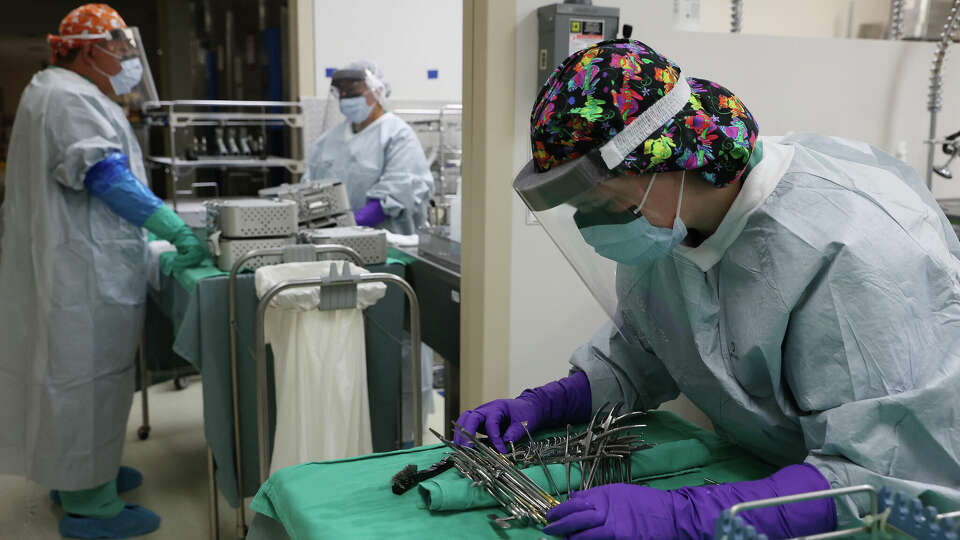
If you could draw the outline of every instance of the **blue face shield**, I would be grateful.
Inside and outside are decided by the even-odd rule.
[[[342,114],[353,124],[359,124],[363,122],[370,116],[373,106],[367,103],[365,94],[356,97],[342,98],[339,101],[339,107]]]
[[[685,173],[683,173],[676,214],[672,228],[658,227],[651,224],[641,213],[641,209],[646,200],[657,176],[654,174],[639,206],[631,208],[630,212],[611,215],[604,213],[589,214],[578,212],[573,216],[584,240],[602,257],[627,265],[638,265],[654,261],[667,255],[686,238],[687,230],[679,215],[682,202]]]

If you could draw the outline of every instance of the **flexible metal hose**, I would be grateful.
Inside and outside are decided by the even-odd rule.
[[[945,61],[947,51],[960,24],[960,0],[954,0],[944,28],[939,37],[931,71],[929,95],[928,110],[932,112],[936,112],[940,110],[941,106],[942,84],[942,72]]]
[[[731,33],[741,33],[742,19],[743,9],[742,0],[732,0],[731,5]]]
[[[947,51],[960,25],[960,0],[954,0],[951,9],[939,38],[931,70],[928,105],[928,111],[930,112],[929,145],[926,176],[927,188],[932,187],[933,162],[936,148],[936,117],[941,108],[942,102],[942,92],[943,82],[942,73]]]
[[[887,35],[887,39],[892,40],[901,40],[903,37],[903,23],[904,21],[903,12],[905,0],[891,0],[890,20]]]

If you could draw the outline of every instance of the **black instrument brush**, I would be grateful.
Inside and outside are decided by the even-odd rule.
[[[413,464],[409,464],[402,469],[391,478],[392,489],[393,493],[400,495],[422,482],[438,475],[453,467],[453,462],[448,457],[420,471],[417,466]]]

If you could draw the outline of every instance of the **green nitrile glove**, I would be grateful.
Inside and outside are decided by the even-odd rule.
[[[180,271],[197,266],[206,258],[207,252],[203,244],[177,214],[172,211],[168,206],[164,205],[158,208],[147,220],[144,224],[144,228],[172,244],[178,249],[176,255],[160,256],[160,270],[165,275]]]

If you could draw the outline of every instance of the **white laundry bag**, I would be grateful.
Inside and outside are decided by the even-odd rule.
[[[361,310],[374,304],[386,294],[386,284],[375,282],[358,285],[357,309],[318,311],[320,287],[290,289],[279,294],[272,300],[265,317],[265,337],[273,350],[276,387],[276,429],[271,474],[281,468],[305,462],[337,459],[372,453],[372,442],[367,383],[363,316]],[[258,298],[282,281],[322,277],[328,275],[333,264],[340,268],[341,261],[319,261],[268,266],[256,270],[255,281]],[[369,273],[364,269],[347,263],[352,274]]]

